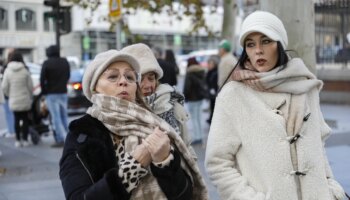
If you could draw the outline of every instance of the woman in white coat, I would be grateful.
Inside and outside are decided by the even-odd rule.
[[[285,52],[288,42],[287,34],[282,22],[273,14],[261,11],[256,11],[248,16],[243,22],[239,41],[244,50],[236,66],[217,97],[213,119],[210,129],[206,152],[205,165],[210,178],[216,187],[222,199],[231,200],[339,200],[345,197],[342,187],[335,181],[325,153],[324,144],[330,133],[330,129],[325,122],[320,109],[319,98],[319,92],[322,87],[322,82],[311,73],[300,58],[290,58]]]
[[[4,95],[9,96],[9,104],[10,110],[12,110],[14,114],[15,124],[16,139],[15,143],[15,147],[19,147],[23,146],[25,147],[29,145],[28,141],[29,121],[28,116],[31,108],[33,93],[32,95],[33,85],[29,70],[25,66],[22,55],[18,52],[15,51],[11,56],[6,70],[4,76],[2,84],[2,88]]]

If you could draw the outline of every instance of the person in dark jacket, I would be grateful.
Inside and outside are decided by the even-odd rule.
[[[140,87],[140,67],[135,57],[122,51],[110,50],[99,54],[88,66],[83,77],[83,91],[85,95],[93,104],[88,110],[86,115],[71,122],[60,162],[60,177],[66,199],[75,200],[79,199],[91,200],[95,199],[112,200],[161,200],[165,199],[194,200],[208,199],[203,179],[201,177],[196,162],[192,157],[185,144],[170,125],[149,110],[143,99]]]
[[[198,143],[202,143],[203,135],[202,136],[201,113],[201,108],[203,100],[206,98],[207,94],[205,79],[205,69],[199,65],[195,57],[191,57],[186,61],[188,62],[184,86],[184,92],[185,100],[187,104],[190,115],[190,119],[192,123],[193,143],[194,144]]]
[[[208,119],[207,120],[207,121],[210,125],[213,114],[215,104],[215,100],[217,95],[218,89],[218,83],[217,85],[218,77],[218,64],[220,59],[219,56],[212,55],[208,60],[208,71],[206,77],[206,81],[208,88],[208,95],[210,103],[210,114]]]
[[[163,52],[162,54],[162,49],[158,47],[153,47],[155,48],[152,48],[154,55],[156,58],[158,62],[164,73],[162,78],[158,80],[160,81],[159,82],[164,84],[165,83],[169,84],[171,86],[176,86],[177,84],[176,67],[171,63],[167,61],[162,58]]]
[[[68,130],[68,121],[67,106],[68,102],[67,91],[67,86],[70,76],[70,67],[67,59],[59,56],[59,51],[58,47],[53,45],[46,49],[46,54],[48,58],[43,64],[42,67],[40,79],[42,93],[45,97],[49,112],[51,116],[55,133],[55,139],[56,143],[51,146],[53,147],[62,147]]]
[[[178,75],[179,73],[179,68],[176,61],[175,55],[173,51],[174,50],[168,49],[165,52],[165,56],[164,60],[170,63],[174,66],[176,74]]]

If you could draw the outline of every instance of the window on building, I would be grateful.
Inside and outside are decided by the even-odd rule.
[[[36,30],[36,14],[32,10],[26,9],[20,9],[16,11],[16,29],[19,30]]]
[[[4,9],[0,7],[0,30],[4,30],[8,29],[8,14],[7,10]]]
[[[52,12],[44,12],[43,16],[44,22],[44,31],[54,31],[56,30],[55,26],[56,28],[54,17],[52,16]]]

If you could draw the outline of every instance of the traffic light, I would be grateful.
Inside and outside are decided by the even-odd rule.
[[[44,14],[44,18],[51,18],[56,22],[56,26],[59,27],[59,34],[66,34],[70,32],[71,30],[71,16],[70,7],[64,7],[60,6],[59,0],[44,0],[44,5],[50,7],[52,7],[52,11],[45,12]]]
[[[53,7],[59,7],[59,0],[44,0],[44,5],[47,6],[55,8]]]
[[[68,34],[71,30],[71,13],[70,8],[72,7],[61,7],[59,8],[59,12],[57,15],[56,11],[50,11],[44,12],[44,17],[45,19],[50,18],[55,22],[57,19],[58,17],[58,21],[61,35],[66,34]]]

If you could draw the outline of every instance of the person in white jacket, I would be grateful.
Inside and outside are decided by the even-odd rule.
[[[13,111],[15,120],[15,126],[16,138],[15,145],[16,147],[27,146],[29,145],[28,141],[29,121],[28,115],[31,108],[33,93],[32,95],[33,85],[29,70],[25,66],[22,55],[18,52],[14,52],[9,61],[8,66],[4,74],[2,85],[3,94],[9,97],[9,108]]]
[[[279,18],[269,12],[257,11],[249,15],[243,22],[239,40],[243,51],[229,81],[224,86],[217,97],[215,109],[210,129],[206,151],[205,166],[211,180],[216,187],[222,199],[229,200],[340,200],[345,197],[344,190],[334,178],[325,153],[324,143],[331,131],[324,119],[320,109],[319,92],[323,83],[311,73],[300,58],[290,58],[285,52],[288,45],[288,37],[283,24]]]

